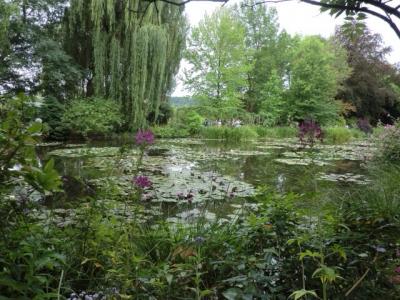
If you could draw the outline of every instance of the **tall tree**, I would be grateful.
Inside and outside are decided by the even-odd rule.
[[[256,0],[247,0],[233,7],[237,18],[242,24],[245,30],[246,54],[248,64],[252,67],[247,74],[248,88],[245,99],[247,111],[257,112],[261,101],[261,89],[269,78],[273,70],[277,71],[279,68],[279,74],[283,76],[278,62],[282,55],[286,51],[282,47],[281,38],[284,34],[279,33],[279,26],[277,12],[274,8],[269,8],[265,5],[256,5]]]
[[[389,112],[393,117],[398,117],[400,113],[399,109],[400,97],[398,92],[400,81],[400,75],[398,69],[386,61],[386,55],[392,50],[384,46],[381,36],[377,34],[373,34],[369,29],[352,22],[347,24],[337,29],[335,35],[335,42],[345,48],[348,53],[348,64],[352,69],[351,76],[345,81],[344,88],[339,94],[338,98],[356,107],[355,115],[359,117],[369,117],[373,123],[382,118],[386,118]]]
[[[277,70],[272,70],[271,74],[268,80],[265,84],[260,93],[262,98],[260,105],[259,114],[263,119],[263,125],[273,126],[281,124],[285,124],[287,120],[287,110],[285,98],[286,92],[284,87],[284,83],[281,76],[279,76]]]
[[[133,0],[129,1],[109,0],[71,0],[66,26],[66,47],[84,71],[85,75],[81,83],[83,93],[87,96],[93,95],[114,99],[121,105],[127,128],[143,127],[146,123],[146,117],[150,112],[154,112],[154,118],[157,118],[159,106],[172,85],[173,75],[177,72],[180,58],[180,53],[184,44],[185,31],[186,27],[181,8],[157,1],[148,1]]]
[[[242,25],[234,16],[231,9],[225,8],[217,11],[201,20],[197,27],[192,28],[191,34],[188,40],[187,45],[186,58],[189,63],[189,66],[185,73],[185,82],[190,91],[192,91],[197,98],[208,100],[210,105],[221,110],[230,106],[231,112],[241,107],[241,99],[247,88],[247,73],[250,68],[246,55],[245,41],[245,31]]]
[[[47,88],[51,85],[55,86],[57,79],[60,86],[58,89],[61,90],[63,85],[67,85],[78,76],[77,70],[73,68],[73,64],[65,54],[62,48],[61,37],[61,23],[67,0],[12,0],[8,1],[0,0],[0,37],[1,41],[0,52],[0,88],[1,92],[11,92],[15,91],[34,92],[39,91],[45,94],[51,93]],[[48,80],[52,80],[52,84],[48,84]],[[45,72],[47,76],[42,76]],[[65,64],[68,60],[69,64]]]
[[[290,86],[288,101],[288,105],[289,117],[293,120],[313,119],[321,123],[325,123],[335,119],[337,116],[338,108],[335,101],[335,96],[339,89],[342,82],[346,77],[349,72],[348,65],[344,63],[346,58],[345,54],[339,50],[335,52],[331,45],[320,37],[310,36],[302,39],[295,50],[291,63]],[[340,57],[341,62],[337,63]]]

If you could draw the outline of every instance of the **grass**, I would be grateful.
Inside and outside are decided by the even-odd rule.
[[[179,138],[190,137],[190,133],[188,129],[176,126],[166,125],[168,126],[155,126],[151,128],[154,134],[157,138]]]
[[[273,127],[255,126],[249,126],[236,127],[238,128],[225,126],[217,127],[216,126],[202,127],[195,136],[202,138],[209,139],[232,141],[238,142],[239,141],[253,140],[259,138],[272,138],[276,139],[291,138],[296,138],[298,135],[298,130],[296,127],[284,126]],[[358,139],[365,137],[364,133],[357,129],[337,126],[323,128],[325,136],[325,141],[330,144],[342,144],[350,142],[351,140]],[[193,136],[188,128],[180,126],[166,125],[168,126],[159,126],[151,127],[157,138],[181,138]]]
[[[258,134],[254,127],[246,126],[236,128],[232,127],[222,126],[220,127],[204,127],[200,129],[199,136],[203,138],[209,139],[213,139],[233,141],[253,140],[258,138]]]
[[[326,142],[333,144],[343,144],[349,142],[353,139],[358,139],[364,137],[365,135],[364,133],[357,129],[352,129],[344,127],[336,126],[332,127],[328,127],[323,129],[325,134],[325,138]]]
[[[298,129],[294,127],[285,126],[271,127],[257,126],[253,126],[254,129],[261,138],[293,138],[297,136]]]

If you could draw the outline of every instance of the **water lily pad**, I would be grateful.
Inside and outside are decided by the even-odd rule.
[[[367,184],[371,182],[371,180],[367,179],[366,176],[359,174],[348,173],[342,174],[333,174],[335,173],[326,174],[320,173],[318,178],[319,180],[323,180],[335,182],[345,182],[349,183],[360,184],[362,185]]]
[[[326,166],[331,164],[328,162],[317,160],[313,160],[309,158],[289,158],[287,159],[275,159],[275,161],[281,163],[289,165],[302,165],[306,166],[309,165],[314,164],[318,166]]]

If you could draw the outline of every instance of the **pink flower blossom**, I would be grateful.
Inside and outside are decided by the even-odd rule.
[[[136,133],[135,140],[136,144],[139,145],[149,145],[154,143],[154,135],[151,130],[140,130]]]
[[[142,189],[149,187],[153,184],[147,176],[135,176],[133,180],[133,183],[138,187]]]

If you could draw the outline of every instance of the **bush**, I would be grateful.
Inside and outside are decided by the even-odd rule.
[[[180,119],[179,117],[178,124],[183,127],[187,128],[191,135],[192,134],[197,134],[200,130],[204,122],[204,118],[194,111],[188,111],[185,113],[181,114]]]
[[[216,139],[232,141],[237,141],[257,139],[258,135],[256,131],[255,131],[253,127],[248,126],[236,127],[237,128],[223,126],[221,127],[217,127],[211,126],[213,127],[205,127],[201,128],[199,135],[203,138],[212,139]]]
[[[66,110],[62,118],[63,123],[73,135],[79,135],[84,137],[109,134],[117,130],[122,125],[122,118],[119,107],[115,101],[98,98],[93,98],[91,99],[77,99],[72,101]]]
[[[375,141],[377,145],[377,149],[375,153],[375,159],[391,162],[396,161],[400,161],[400,123],[398,122],[394,125],[386,125],[380,133],[376,134]]]
[[[67,129],[63,123],[62,118],[65,112],[65,106],[61,103],[54,97],[47,97],[45,100],[40,112],[40,116],[45,124],[47,125],[48,137],[53,140],[61,140],[66,139]]]

